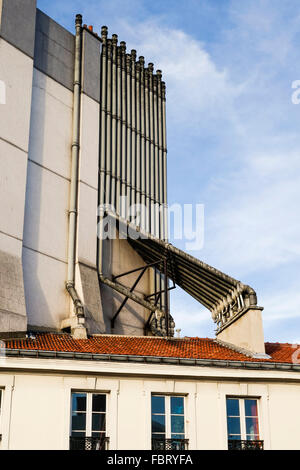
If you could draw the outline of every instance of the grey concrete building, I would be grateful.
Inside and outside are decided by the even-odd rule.
[[[6,104],[0,105],[0,163],[1,167],[0,204],[0,330],[2,335],[24,335],[27,331],[69,332],[79,338],[94,334],[112,334],[173,336],[175,323],[169,308],[169,290],[177,284],[210,310],[217,325],[217,335],[219,339],[259,354],[265,354],[261,312],[253,289],[168,244],[166,102],[166,86],[162,79],[162,72],[157,70],[134,50],[126,51],[126,43],[115,34],[109,37],[106,25],[98,34],[82,23],[81,15],[76,16],[74,35],[36,8],[35,0],[2,0],[0,6],[0,79],[5,88]],[[116,237],[107,236],[112,225],[115,229]],[[139,215],[132,212],[132,207],[139,208]]]

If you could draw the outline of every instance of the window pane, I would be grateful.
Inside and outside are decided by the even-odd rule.
[[[85,430],[86,428],[86,414],[84,413],[79,413],[73,412],[72,417],[72,430]]]
[[[106,415],[101,413],[93,413],[92,416],[92,431],[105,431],[105,427],[106,421],[105,419]]]
[[[184,414],[184,398],[182,397],[171,397],[171,414]]]
[[[93,394],[92,401],[92,411],[106,412],[106,395],[100,394]]]
[[[165,412],[165,397],[161,396],[152,396],[152,413],[159,413],[164,414]]]
[[[84,393],[73,393],[72,396],[72,410],[75,411],[86,411],[86,394]]]
[[[152,415],[152,432],[165,432],[165,416],[163,415]]]
[[[246,434],[249,435],[258,435],[259,433],[258,422],[258,418],[246,418]]]
[[[184,433],[184,417],[182,416],[178,416],[175,415],[171,416],[171,432],[174,433]]]
[[[257,400],[246,399],[245,402],[245,416],[251,417],[252,416],[258,416],[257,404]]]
[[[183,434],[173,434],[172,432],[171,437],[173,439],[184,439],[185,437],[185,435]]]
[[[237,399],[233,399],[229,398],[226,400],[227,408],[227,416],[238,416],[240,415],[239,410],[239,400]]]
[[[246,440],[259,440],[259,435],[246,435]]]
[[[227,418],[228,434],[241,434],[240,427],[240,419],[238,418],[232,417],[234,418]]]

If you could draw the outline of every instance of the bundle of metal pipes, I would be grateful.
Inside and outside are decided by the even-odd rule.
[[[137,58],[136,51],[132,49],[130,54],[126,52],[126,43],[122,40],[118,46],[118,37],[115,33],[109,39],[107,26],[103,26],[101,30],[101,127],[99,199],[100,207],[112,211],[146,232],[166,241],[168,237],[167,190],[166,108],[166,87],[162,79],[162,72],[158,69],[154,75],[154,67],[152,63],[145,67],[144,56]],[[162,274],[157,271],[154,276],[155,289],[162,290],[164,282]],[[159,304],[163,305],[164,301],[163,295]],[[100,248],[100,263],[102,257]]]
[[[100,158],[100,203],[102,207],[111,207],[121,216],[129,222],[134,219],[136,225],[140,226],[143,231],[150,233],[161,239],[167,239],[167,179],[166,174],[167,170],[166,127],[166,90],[161,71],[153,72],[154,68],[152,62],[145,67],[144,56],[137,59],[135,50],[131,50],[131,54],[126,53],[126,43],[122,41],[118,46],[118,36],[113,34],[111,40],[107,38],[108,32],[107,27],[103,26],[101,32],[101,135]]]

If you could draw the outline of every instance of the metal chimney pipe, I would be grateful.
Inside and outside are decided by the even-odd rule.
[[[127,188],[126,192],[127,200],[126,215],[126,219],[129,220],[129,209],[132,203],[131,200],[131,165],[132,151],[131,120],[131,109],[132,111],[131,104],[131,55],[126,53],[126,88],[127,104],[126,110],[127,132],[127,144],[126,159],[127,163],[126,178],[126,182]]]
[[[105,203],[106,183],[106,136],[107,116],[106,112],[107,92],[106,80],[107,76],[107,40],[108,28],[104,25],[101,30],[102,47],[101,54],[101,90],[100,88],[101,97],[100,130],[100,169],[99,182],[98,205],[101,209],[103,208]],[[101,217],[98,226],[98,248],[97,252],[98,264],[98,268],[99,272],[102,272],[102,255],[103,243],[100,235],[103,233],[103,223]]]
[[[127,134],[126,115],[127,107],[126,78],[126,44],[123,40],[120,44],[121,50],[121,77],[122,99],[121,113],[122,123],[122,145],[121,154],[122,158],[121,171],[122,175],[121,194],[122,198],[125,198],[127,194],[127,187],[126,183],[127,175],[127,165],[126,161],[127,153],[126,155],[127,147]],[[126,207],[122,206],[121,211],[121,216],[126,220]]]
[[[140,159],[141,163],[140,166],[141,172],[140,179],[141,195],[140,199],[142,212],[141,215],[142,222],[141,223],[142,230],[145,231],[146,229],[146,191],[146,181],[145,168],[146,170],[145,161],[145,147],[146,143],[145,138],[145,88],[144,65],[144,56],[139,57],[140,71]]]
[[[78,181],[79,163],[80,141],[80,122],[81,100],[81,80],[82,58],[82,15],[76,15],[75,25],[76,29],[75,42],[74,86],[73,93],[73,123],[72,140],[71,163],[70,199],[69,208],[68,258],[67,271],[67,277],[66,288],[72,300],[74,308],[74,312],[79,321],[79,327],[83,328],[84,320],[84,307],[75,287],[76,242],[77,224],[78,212]],[[86,335],[86,331],[83,329],[84,335]]]
[[[141,198],[141,105],[140,82],[140,64],[139,60],[136,64],[136,79],[135,83],[136,85],[135,89],[136,97],[136,204],[138,205],[139,215],[139,226],[142,226],[140,210]]]
[[[117,163],[117,144],[116,140],[117,118],[117,47],[118,37],[115,33],[112,36],[112,69],[111,98],[112,102],[111,107],[111,122],[112,126],[111,143],[111,186],[110,203],[115,209],[116,205],[116,185],[117,173],[116,169]]]
[[[145,182],[146,204],[146,210],[147,208],[146,217],[146,232],[150,234],[151,210],[151,203],[150,180],[150,125],[149,96],[149,72],[147,68],[144,71],[144,76],[145,108],[145,168]]]
[[[116,152],[116,162],[117,160],[116,169],[116,211],[119,216],[120,214],[120,207],[121,185],[121,172],[122,150],[122,113],[121,115],[122,109],[122,85],[121,56],[121,47],[118,47],[117,52],[117,129]]]
[[[106,121],[106,167],[105,204],[108,205],[111,203],[111,167],[112,158],[111,149],[112,127],[111,104],[112,106],[112,40],[108,38],[107,43],[107,88],[106,111],[107,116]]]
[[[136,192],[137,188],[136,183],[136,136],[137,138],[136,131],[136,50],[132,49],[131,52],[131,203],[132,205],[136,204]]]
[[[164,218],[165,222],[164,227],[165,225],[165,240],[168,241],[168,218],[167,195],[167,141],[166,118],[166,89],[165,82],[161,82],[162,92],[162,119],[163,131],[162,135],[163,149],[163,201],[165,209],[165,214]]]
[[[153,117],[153,64],[149,62],[148,66],[149,76],[149,127],[150,149],[149,161],[150,189],[151,204],[150,215],[150,233],[155,236],[155,215],[153,209],[155,203],[154,180],[154,140]]]
[[[154,194],[155,204],[154,208],[155,214],[154,212],[155,222],[155,236],[159,239],[159,230],[160,226],[159,221],[159,177],[158,156],[158,97],[157,80],[157,76],[153,74],[153,110],[154,132],[154,144],[153,148],[154,152]]]
[[[159,202],[159,238],[164,239],[164,216],[163,193],[163,152],[162,129],[162,99],[161,94],[162,92],[161,88],[161,84],[162,72],[158,69],[156,73],[157,75],[157,83],[158,105],[158,162],[159,184],[159,194],[158,198]]]

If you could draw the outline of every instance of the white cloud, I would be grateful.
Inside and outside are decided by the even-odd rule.
[[[137,49],[138,54],[145,56],[146,64],[150,61],[154,63],[156,69],[163,69],[163,78],[167,83],[168,118],[169,122],[182,123],[189,126],[199,126],[199,121],[202,117],[202,126],[204,126],[203,116],[205,112],[206,119],[215,117],[227,112],[228,119],[233,110],[232,103],[233,99],[243,90],[245,85],[241,84],[237,86],[232,83],[227,69],[219,69],[205,49],[205,45],[182,30],[167,28],[160,24],[159,19],[137,24],[134,29],[126,22],[122,22],[122,32],[127,39],[127,44]]]

